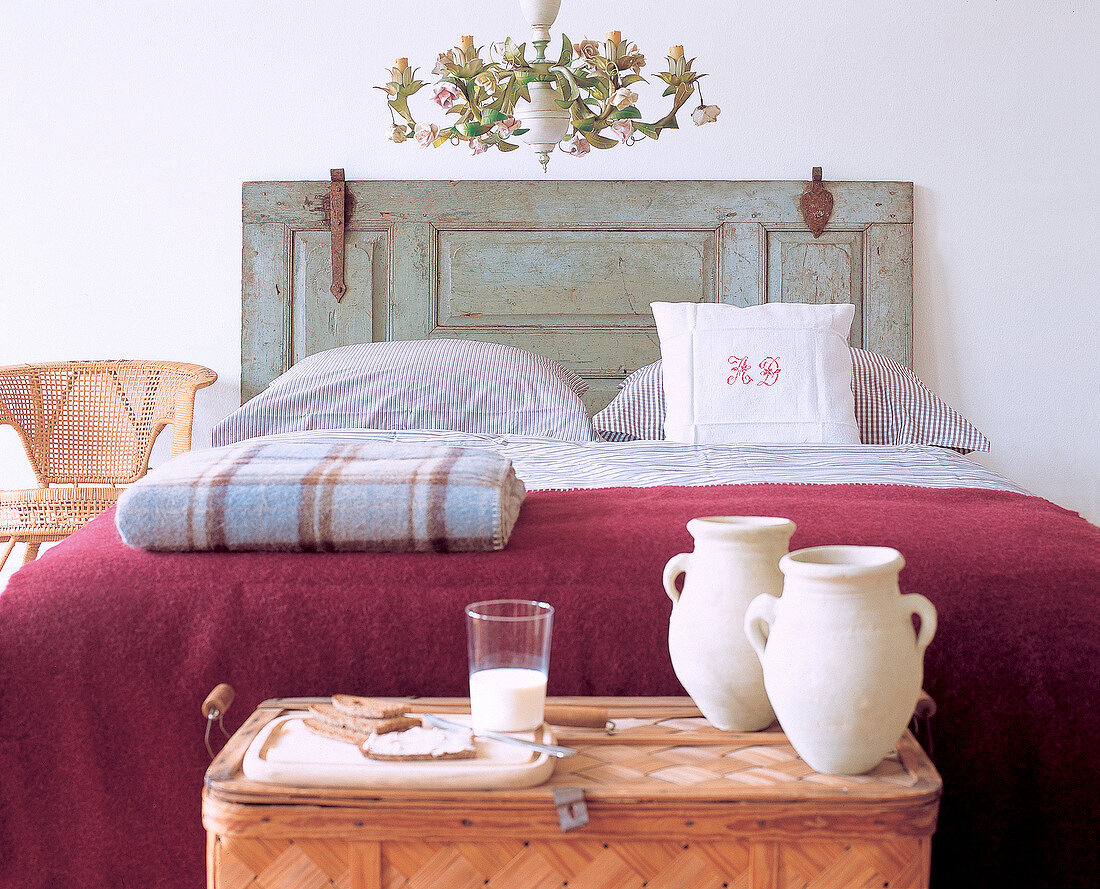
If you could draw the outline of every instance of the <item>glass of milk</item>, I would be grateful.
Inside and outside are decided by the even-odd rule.
[[[491,730],[510,732],[533,730],[543,723],[549,660],[553,607],[547,603],[529,600],[501,599],[474,603],[466,607],[472,721],[475,732]]]

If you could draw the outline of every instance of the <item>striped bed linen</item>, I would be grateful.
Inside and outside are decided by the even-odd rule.
[[[306,357],[270,383],[268,387],[214,426],[210,442],[218,447],[261,435],[348,427],[391,430],[446,429],[468,433],[548,436],[568,440],[596,440],[598,436],[581,398],[589,386],[580,375],[551,359],[516,347],[489,342],[440,338],[427,340],[376,342],[335,348]]]
[[[850,346],[853,368],[853,389],[855,416],[863,444],[921,444],[952,448],[963,453],[990,450],[989,440],[965,418],[943,401],[908,368],[884,355]],[[663,384],[663,362],[659,360],[641,368],[624,379],[615,398],[594,417],[594,424],[601,437],[608,441],[664,440],[665,395]]]
[[[672,485],[695,486],[760,483],[913,485],[934,488],[973,488],[1029,493],[1004,477],[954,451],[928,445],[694,445],[660,441],[605,442],[573,442],[521,436],[499,436],[423,430],[399,432],[349,429],[280,434],[268,438],[334,441],[339,442],[369,440],[434,443],[496,450],[512,461],[516,474],[529,490],[557,490]]]

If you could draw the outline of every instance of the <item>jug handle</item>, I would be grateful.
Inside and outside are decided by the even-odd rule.
[[[749,604],[745,614],[744,627],[746,635],[758,658],[762,661],[767,640],[772,625],[775,619],[775,611],[779,598],[766,594],[761,594],[754,598]],[[763,631],[765,625],[768,629],[768,635]]]
[[[937,629],[937,613],[934,605],[927,598],[920,594],[913,593],[904,595],[900,597],[909,617],[915,614],[919,615],[921,623],[920,629],[916,639],[916,648],[922,653],[932,639]]]
[[[666,564],[663,575],[663,583],[666,593],[675,605],[679,601],[680,592],[675,585],[676,579],[687,571],[691,553],[680,553],[672,557]]]

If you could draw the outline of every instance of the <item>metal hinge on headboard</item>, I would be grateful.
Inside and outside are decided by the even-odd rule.
[[[323,204],[330,230],[332,281],[330,291],[337,301],[341,301],[347,290],[345,279],[345,226],[354,211],[355,200],[346,188],[344,169],[340,168],[329,171],[331,179],[329,193],[323,200]]]
[[[816,239],[822,234],[832,214],[834,202],[833,196],[825,187],[822,182],[822,167],[812,167],[812,180],[802,194],[800,200],[800,210],[804,221]]]

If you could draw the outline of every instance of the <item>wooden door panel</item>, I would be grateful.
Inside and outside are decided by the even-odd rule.
[[[438,233],[437,331],[453,328],[519,327],[528,328],[547,326],[595,329],[608,327],[653,327],[649,304],[655,300],[712,302],[717,300],[715,266],[717,239],[716,231],[639,231],[442,231]]]
[[[383,318],[388,282],[386,231],[348,231],[345,235],[345,277],[347,292],[339,303],[331,292],[331,255],[330,236],[327,231],[299,231],[294,234],[293,247],[292,353],[294,361],[323,350],[340,346],[373,341],[377,338],[374,323],[376,306]]]
[[[808,231],[769,231],[768,236],[768,302],[828,304],[853,303],[856,308],[849,341],[854,347],[862,345],[863,257],[863,231],[826,232],[816,239]]]
[[[802,222],[797,200],[805,184],[796,181],[456,182],[348,181],[355,208],[347,220],[345,267],[348,291],[340,304],[331,294],[329,234],[323,204],[328,182],[245,183],[242,282],[242,400],[251,397],[294,362],[309,354],[346,343],[445,336],[488,340],[530,349],[565,363],[590,380],[592,407],[607,401],[621,377],[660,356],[649,304],[653,301],[716,301],[743,306],[767,302],[852,302],[857,307],[851,340],[910,365],[912,352],[912,183],[829,182],[836,203],[830,229],[815,240]]]

